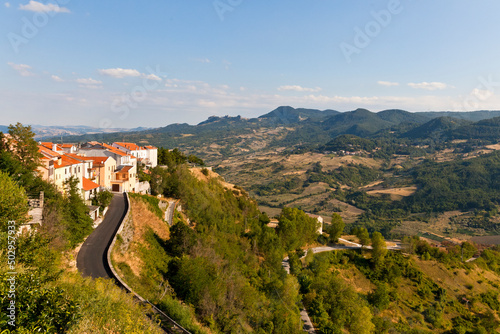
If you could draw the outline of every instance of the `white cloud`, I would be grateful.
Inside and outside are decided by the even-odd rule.
[[[119,79],[127,77],[140,77],[145,78],[149,80],[159,81],[163,81],[162,80],[158,75],[154,74],[148,74],[142,73],[135,69],[112,68],[108,69],[100,69],[98,70],[99,74],[112,77],[115,78],[119,78]]]
[[[98,72],[102,75],[110,76],[116,78],[133,77],[137,77],[142,76],[140,72],[134,69],[113,68],[109,69],[99,69]]]
[[[28,65],[24,64],[17,64],[10,62],[8,62],[8,65],[12,67],[15,70],[22,76],[26,76],[25,77],[34,75],[35,74],[31,72],[32,67]]]
[[[486,100],[494,96],[494,92],[490,90],[476,88],[472,90],[471,95],[472,96],[480,100]]]
[[[9,2],[5,2],[4,4],[6,8],[10,8],[10,6],[11,6]]]
[[[408,83],[408,87],[409,86],[415,89],[434,90],[441,90],[451,87],[447,85],[447,84],[439,82],[423,82],[419,83]]]
[[[399,86],[399,83],[398,82],[382,81],[378,81],[377,84],[383,86],[389,87],[394,86]]]
[[[162,81],[162,79],[158,76],[154,74],[148,74],[150,75],[143,74],[143,78],[144,77],[147,79],[157,81]]]
[[[316,92],[321,91],[321,88],[320,87],[312,88],[308,88],[297,85],[284,85],[286,86],[282,86],[278,87],[278,90],[281,91],[288,91],[307,92]]]
[[[102,81],[97,80],[90,78],[78,78],[80,79],[76,79],[76,82],[80,84],[87,85],[98,85],[102,84]]]
[[[26,5],[20,5],[19,8],[21,10],[36,12],[48,12],[65,13],[69,13],[71,12],[68,8],[62,7],[56,4],[43,4],[43,3],[32,0],[30,0],[28,4]]]
[[[63,82],[66,81],[58,76],[54,75],[53,75],[52,74],[51,79],[57,82]]]
[[[102,81],[97,80],[90,78],[80,78],[75,80],[80,86],[80,87],[84,88],[93,89],[97,89],[102,88]]]

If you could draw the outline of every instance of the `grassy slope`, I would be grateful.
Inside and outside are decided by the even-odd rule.
[[[156,304],[171,317],[193,333],[208,333],[208,330],[204,328],[196,321],[193,309],[176,299],[167,281],[163,279],[163,274],[168,270],[167,265],[169,259],[164,249],[165,243],[169,236],[169,229],[167,223],[158,217],[157,210],[154,206],[155,197],[135,195],[130,197],[131,205],[131,220],[124,228],[113,251],[113,262],[119,273],[132,288],[143,297]]]
[[[422,292],[421,287],[415,281],[405,277],[401,277],[394,283],[390,285],[391,302],[387,308],[381,311],[372,307],[372,314],[393,324],[398,323],[399,330],[422,330],[426,333],[456,333],[449,331],[455,329],[452,319],[457,317],[482,319],[491,311],[497,320],[499,319],[498,310],[493,309],[482,301],[480,294],[488,292],[493,292],[497,299],[500,291],[500,276],[496,273],[479,267],[473,263],[454,266],[449,266],[433,260],[425,261],[416,256],[412,256],[407,259],[422,275],[424,281],[429,280],[445,290],[445,297],[440,304],[443,308],[442,319],[439,325],[432,325],[426,316],[426,310],[432,307],[437,301],[431,293]],[[375,284],[349,260],[342,264],[335,265],[329,269],[333,274],[338,276],[364,298],[369,299],[369,294],[375,290]],[[464,297],[470,301],[468,306],[463,300]],[[368,253],[364,255],[368,259],[372,256]],[[319,256],[329,256],[326,252]]]

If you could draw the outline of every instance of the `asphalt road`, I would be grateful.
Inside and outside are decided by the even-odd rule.
[[[85,277],[99,278],[100,277],[109,278],[113,277],[110,269],[107,263],[107,251],[123,217],[125,216],[127,207],[126,200],[122,194],[115,194],[103,221],[86,240],[79,251],[77,258],[77,267],[81,274]]]
[[[166,214],[166,219],[170,227],[171,226],[172,226],[173,221],[173,217],[176,204],[176,202],[174,201],[169,201],[169,204],[165,216]]]

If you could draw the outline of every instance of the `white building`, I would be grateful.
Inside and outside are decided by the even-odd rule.
[[[140,162],[147,166],[153,167],[157,167],[157,148],[153,146],[148,145],[148,146],[141,147],[133,143],[116,142],[112,144],[113,147],[125,152],[137,158],[139,162]]]

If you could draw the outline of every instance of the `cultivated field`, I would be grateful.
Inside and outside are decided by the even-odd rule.
[[[400,200],[404,197],[407,197],[413,195],[417,189],[415,185],[410,187],[396,188],[384,189],[380,189],[367,191],[367,194],[372,195],[389,194],[392,200]]]

